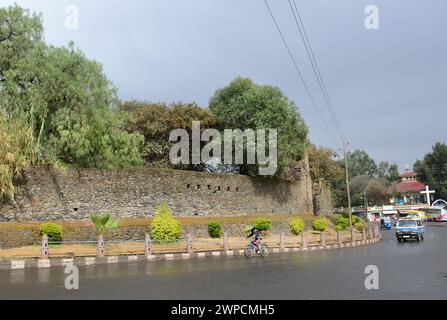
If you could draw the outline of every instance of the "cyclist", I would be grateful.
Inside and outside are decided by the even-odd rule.
[[[250,241],[256,246],[257,250],[256,248],[257,252],[259,249],[260,242],[262,238],[261,233],[257,228],[253,228],[251,231],[250,235],[247,238],[254,236],[254,240]]]

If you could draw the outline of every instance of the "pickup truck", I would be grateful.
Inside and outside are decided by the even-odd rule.
[[[401,219],[397,221],[396,228],[396,237],[399,242],[409,239],[413,238],[419,241],[424,239],[425,227],[423,223],[420,219],[416,219]]]

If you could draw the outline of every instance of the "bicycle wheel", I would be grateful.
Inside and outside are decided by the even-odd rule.
[[[253,257],[255,252],[254,251],[253,247],[249,246],[248,246],[244,249],[244,253],[247,258],[249,258]]]
[[[260,254],[263,258],[264,257],[268,256],[269,253],[268,248],[264,243],[263,245],[261,245],[260,250]]]

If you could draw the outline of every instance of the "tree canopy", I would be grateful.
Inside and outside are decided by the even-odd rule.
[[[256,84],[251,80],[246,78],[238,77],[232,81],[228,86],[217,90],[210,100],[209,105],[210,110],[215,114],[221,126],[227,129],[239,129],[243,130],[248,129],[276,129],[278,133],[278,167],[277,174],[280,174],[289,162],[298,161],[302,160],[307,142],[308,129],[294,103],[287,98],[279,88],[268,85],[260,85]],[[257,171],[257,165],[240,165],[240,172],[254,175]]]
[[[114,107],[118,104],[115,89],[105,75],[100,64],[88,58],[71,43],[66,47],[55,47],[46,44],[43,40],[41,17],[17,6],[0,9],[0,109],[9,116],[22,115],[26,118],[35,138],[34,145],[40,156],[62,159],[69,164],[88,167],[111,168],[133,165],[137,165],[142,163],[139,153],[143,139],[138,133],[126,133],[122,128],[122,122],[116,117]]]
[[[432,151],[426,154],[422,160],[418,160],[414,165],[414,170],[418,175],[418,179],[422,182],[430,186],[430,188],[436,191],[435,195],[437,199],[447,199],[447,145],[444,143],[438,142],[432,147]]]

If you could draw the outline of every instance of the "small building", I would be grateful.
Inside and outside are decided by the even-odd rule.
[[[395,184],[388,189],[388,193],[390,196],[390,205],[417,205],[425,203],[424,197],[421,193],[426,187],[426,185],[418,181],[416,173],[407,168],[405,172],[400,176],[401,180],[399,183]]]

